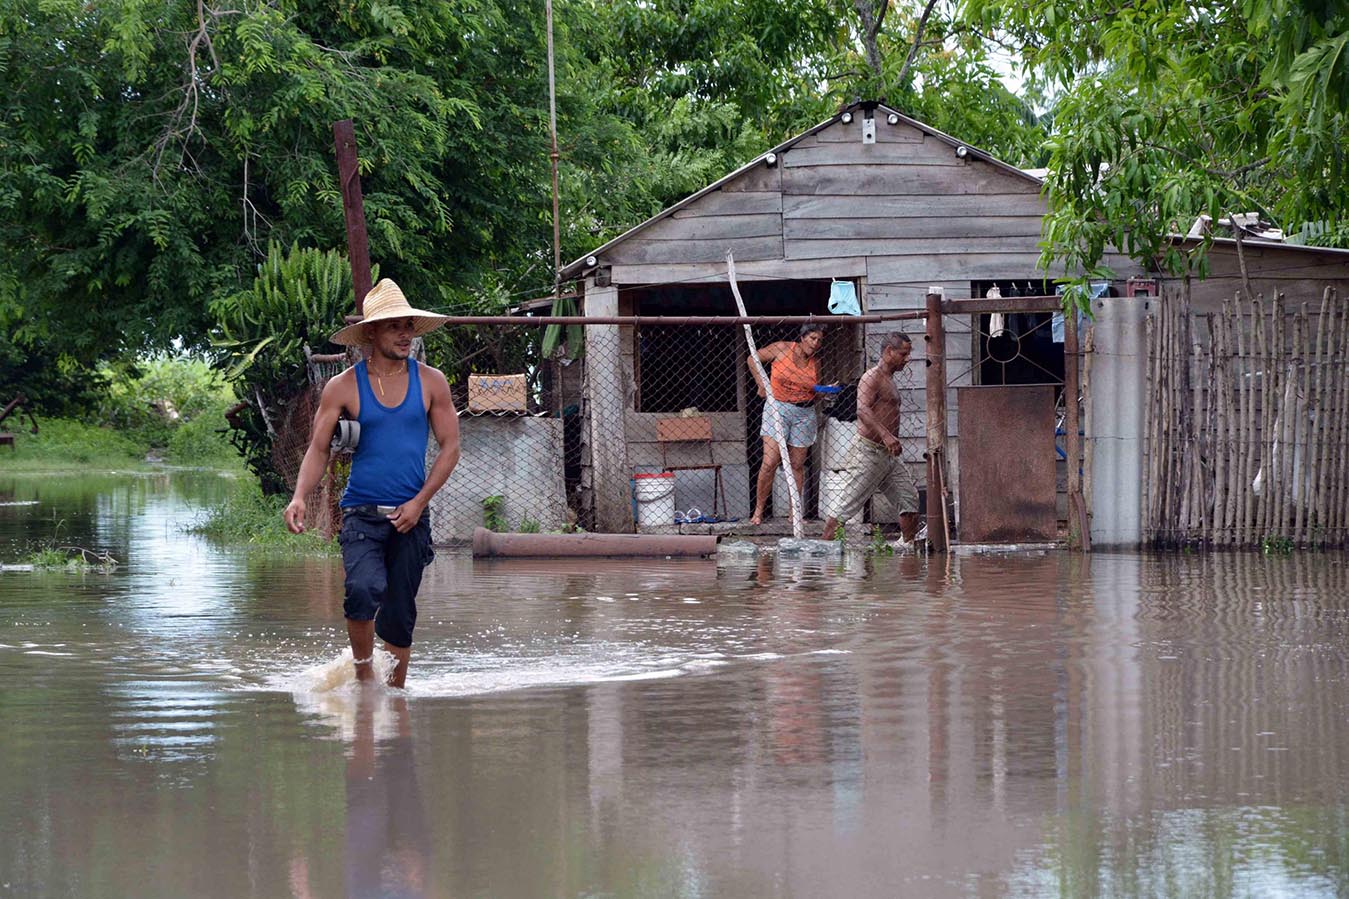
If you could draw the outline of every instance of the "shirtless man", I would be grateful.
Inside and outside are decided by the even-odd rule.
[[[910,339],[901,332],[892,332],[882,340],[879,363],[864,373],[859,383],[857,402],[857,436],[849,453],[848,466],[852,478],[837,515],[829,517],[824,524],[823,539],[833,539],[840,518],[845,522],[856,516],[870,497],[877,492],[884,492],[898,508],[902,538],[905,543],[912,543],[919,526],[917,488],[901,456],[901,445],[897,435],[899,419],[898,393],[893,382],[894,374],[906,367],[912,347]]]
[[[444,374],[410,357],[412,339],[444,324],[446,317],[411,307],[394,281],[384,279],[367,293],[364,303],[364,320],[339,330],[330,340],[345,346],[370,345],[371,355],[327,382],[323,390],[292,499],[283,514],[290,531],[303,532],[307,495],[315,488],[328,465],[331,439],[341,413],[360,423],[360,437],[342,498],[343,522],[339,535],[346,577],[344,611],[358,681],[373,681],[373,645],[377,634],[398,663],[389,677],[390,686],[404,687],[417,611],[415,600],[425,566],[432,557],[428,503],[454,470],[460,455],[458,418]],[[441,448],[429,473],[424,468],[429,431]]]

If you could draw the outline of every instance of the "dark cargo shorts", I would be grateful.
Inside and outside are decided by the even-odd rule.
[[[402,648],[411,646],[417,611],[415,601],[424,569],[433,558],[428,510],[410,532],[401,534],[375,506],[360,506],[345,509],[338,540],[341,547],[345,572],[345,592],[344,613],[346,618],[359,621],[375,620],[376,635],[390,645]]]

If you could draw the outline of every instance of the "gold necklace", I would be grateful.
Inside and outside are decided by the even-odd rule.
[[[400,374],[406,374],[407,370],[407,364],[406,362],[401,372],[382,373],[376,368],[367,362],[368,369],[375,373],[377,384],[381,398],[385,397],[385,392],[382,383],[382,375],[386,375],[390,377]]]

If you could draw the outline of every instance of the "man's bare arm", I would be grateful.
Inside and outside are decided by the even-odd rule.
[[[311,437],[300,468],[292,498],[283,514],[288,529],[295,533],[303,533],[306,508],[305,498],[317,486],[327,467],[330,456],[331,439],[342,409],[341,392],[341,375],[328,381],[323,390],[311,430]]]
[[[460,438],[458,417],[446,378],[440,371],[424,366],[422,373],[430,401],[427,413],[431,429],[437,440],[439,451],[422,488],[414,498],[398,507],[389,518],[399,532],[404,533],[415,527],[430,500],[444,484],[458,463],[460,456]]]

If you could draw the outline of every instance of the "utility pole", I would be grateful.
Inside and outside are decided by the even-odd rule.
[[[334,140],[347,234],[349,259],[352,270],[356,315],[362,315],[364,298],[371,288],[371,268],[361,185],[359,176],[358,157],[353,120],[345,119],[333,123]]]
[[[560,299],[561,267],[559,206],[559,155],[557,135],[554,62],[553,21],[552,0],[545,0],[547,32],[547,57],[551,148],[550,152],[552,184],[554,272],[554,301],[555,307]],[[558,315],[558,310],[554,307],[553,313]]]

